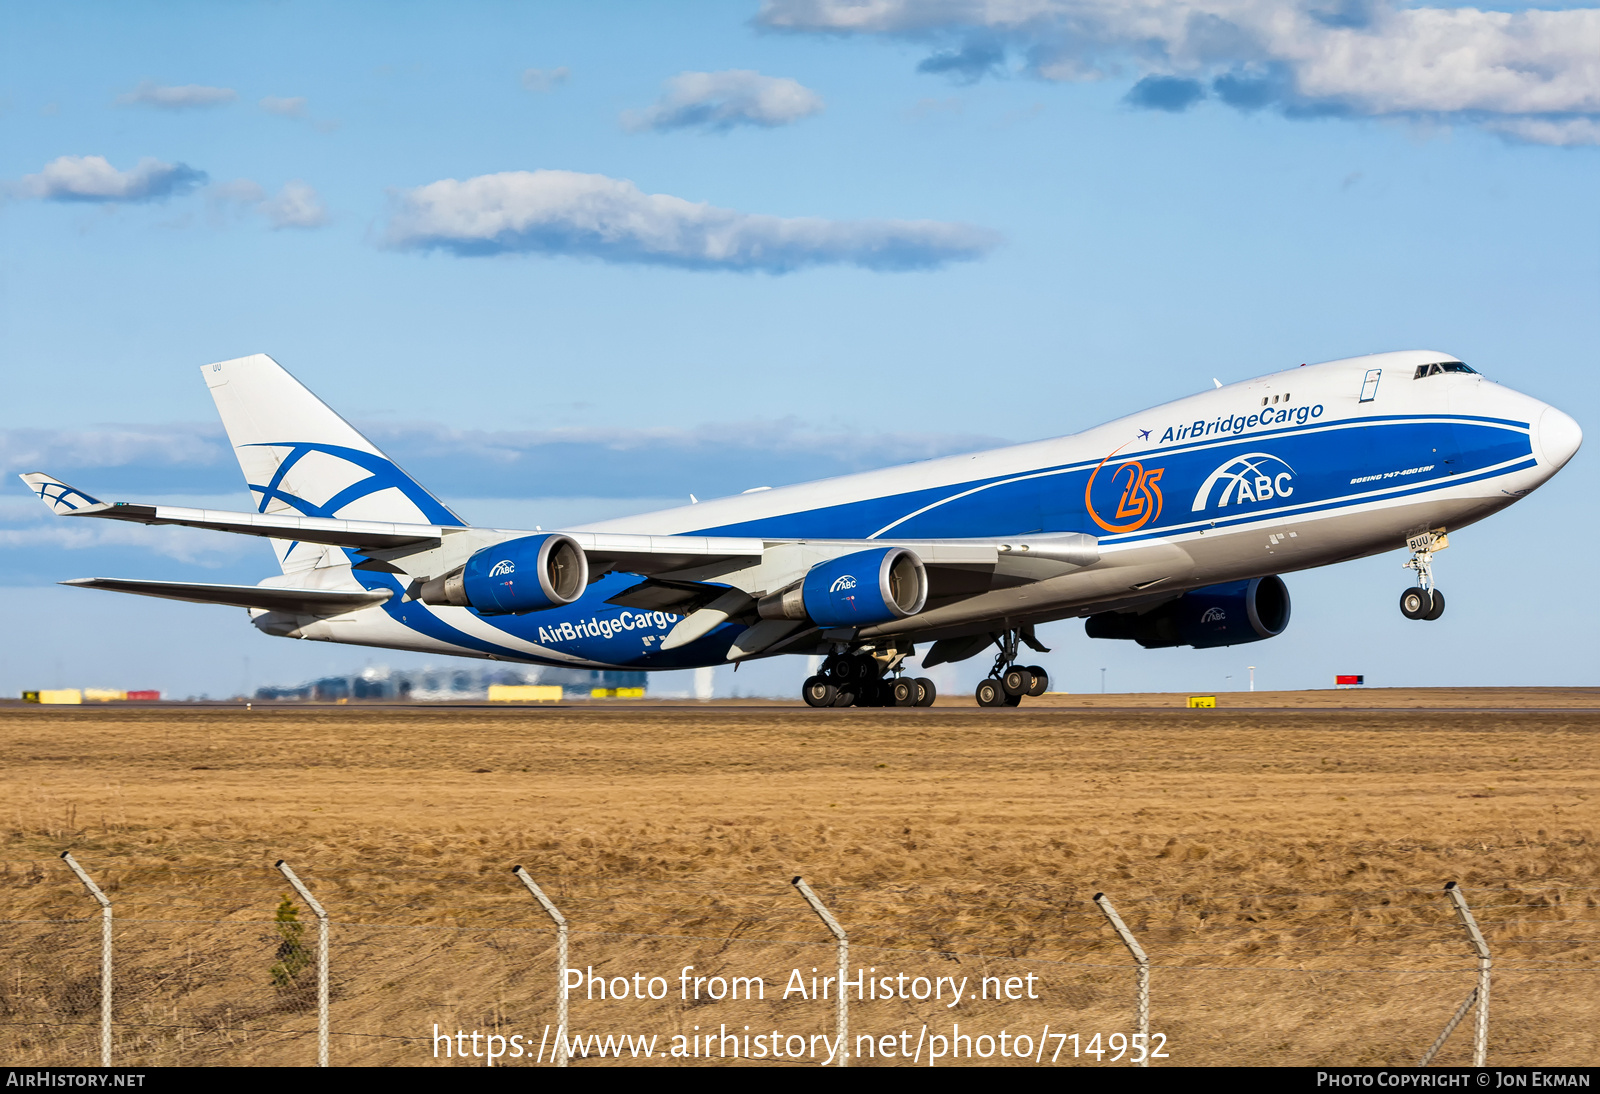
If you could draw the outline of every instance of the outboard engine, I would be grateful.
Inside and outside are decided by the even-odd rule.
[[[875,625],[914,615],[927,604],[928,582],[925,567],[915,554],[904,547],[889,547],[853,553],[821,563],[811,569],[800,583],[758,601],[758,614],[767,619],[809,619],[820,627],[858,627]]]
[[[1146,613],[1105,612],[1088,617],[1084,628],[1090,638],[1132,639],[1145,648],[1188,646],[1206,648],[1246,643],[1273,637],[1285,631],[1290,617],[1290,596],[1280,577],[1270,576],[1195,589]]]
[[[586,555],[576,540],[562,534],[546,534],[520,538],[485,548],[473,554],[462,568],[425,582],[417,598],[429,605],[470,607],[485,615],[527,613],[571,604],[581,597],[589,581]]]

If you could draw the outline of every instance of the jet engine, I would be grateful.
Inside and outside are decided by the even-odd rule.
[[[760,599],[757,612],[766,619],[809,619],[820,627],[858,627],[879,624],[911,616],[922,610],[927,600],[928,581],[924,565],[914,553],[903,547],[889,547],[853,553],[818,564],[797,585]]]
[[[1184,646],[1206,648],[1246,643],[1273,637],[1285,631],[1290,617],[1290,597],[1284,583],[1277,575],[1198,588],[1146,613],[1103,612],[1086,618],[1085,631],[1090,638],[1132,639],[1145,648]]]
[[[578,542],[562,534],[545,534],[515,539],[477,551],[460,569],[425,582],[417,598],[429,605],[471,607],[483,614],[517,614],[564,606],[580,599],[588,583],[587,557]]]

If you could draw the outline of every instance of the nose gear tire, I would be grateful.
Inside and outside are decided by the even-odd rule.
[[[1430,621],[1439,619],[1443,614],[1445,607],[1445,598],[1441,591],[1435,588],[1432,592],[1432,606],[1421,618]]]
[[[1400,610],[1406,618],[1416,620],[1425,618],[1432,607],[1432,598],[1427,590],[1417,587],[1405,589],[1400,598]]]

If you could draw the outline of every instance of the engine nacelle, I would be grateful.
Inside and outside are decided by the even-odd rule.
[[[1286,629],[1290,616],[1290,599],[1287,588],[1278,576],[1260,578],[1205,587],[1187,592],[1175,600],[1143,614],[1107,612],[1087,617],[1085,631],[1092,638],[1131,639],[1146,648],[1185,646],[1207,648],[1253,642],[1279,635]]]
[[[520,538],[485,548],[473,554],[461,569],[424,583],[418,598],[427,604],[471,607],[483,614],[517,614],[564,606],[580,599],[589,581],[586,554],[575,540],[562,534],[546,534]]]
[[[860,627],[883,623],[917,614],[926,603],[928,588],[927,573],[919,557],[903,547],[886,547],[846,555],[814,566],[806,575],[798,589],[763,600],[762,615],[772,612],[786,618],[807,617],[820,627]]]

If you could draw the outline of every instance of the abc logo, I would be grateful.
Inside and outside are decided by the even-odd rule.
[[[1288,499],[1294,492],[1295,470],[1280,458],[1264,452],[1252,452],[1234,458],[1217,468],[1204,480],[1195,496],[1191,511],[1201,512],[1214,502],[1217,508],[1225,508],[1232,504],[1266,501],[1278,498]]]
[[[836,593],[856,588],[857,582],[853,575],[843,575],[835,580],[830,588],[830,593]]]
[[[496,563],[489,572],[489,577],[508,575],[514,573],[514,562],[510,560],[503,560]]]

